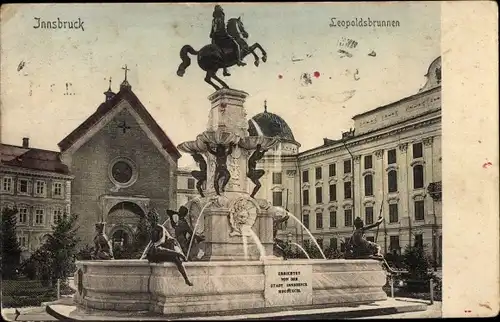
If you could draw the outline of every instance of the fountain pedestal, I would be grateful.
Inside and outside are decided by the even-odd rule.
[[[244,104],[248,94],[245,92],[232,89],[221,89],[212,94],[208,98],[211,103],[211,107],[208,118],[207,132],[217,132],[222,134],[216,136],[218,141],[225,143],[228,138],[226,134],[233,134],[238,138],[242,138],[248,136],[248,126]],[[227,166],[231,176],[225,191],[239,192],[246,193],[248,186],[246,174],[247,170],[248,151],[236,145],[232,153],[227,160]],[[216,167],[215,158],[211,153],[206,153],[207,163],[208,167],[207,172],[207,195],[211,195],[215,194],[214,185],[215,165]]]
[[[273,219],[271,215],[268,211],[269,204],[257,201],[244,194],[233,193],[229,192],[223,197],[216,199],[212,199],[213,206],[206,209],[203,214],[204,218],[205,240],[204,256],[202,260],[219,261],[250,260],[260,260],[262,256],[268,257],[273,254],[273,237],[272,235]]]

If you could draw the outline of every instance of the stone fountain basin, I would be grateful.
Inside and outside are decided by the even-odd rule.
[[[387,295],[382,289],[386,282],[386,274],[380,263],[374,260],[282,260],[271,259],[262,261],[192,262],[183,263],[194,286],[187,286],[174,264],[170,263],[155,264],[140,260],[80,261],[76,263],[78,269],[75,275],[75,284],[78,290],[73,298],[79,308],[112,311],[145,312],[168,314],[217,312],[236,310],[246,310],[257,311],[271,308],[310,307],[320,305],[352,305],[387,300]]]

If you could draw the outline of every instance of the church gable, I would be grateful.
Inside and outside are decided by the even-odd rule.
[[[83,184],[82,189],[87,189],[88,182],[92,182],[92,191],[97,191],[111,193],[125,193],[129,195],[139,195],[146,194],[152,198],[162,198],[168,194],[168,190],[172,183],[170,174],[176,167],[176,161],[159,148],[158,141],[151,133],[128,102],[121,102],[121,108],[115,111],[110,119],[72,154],[72,171],[75,175],[77,184],[84,178],[87,183]],[[92,193],[90,190],[85,193]]]
[[[132,91],[128,88],[122,88],[118,94],[101,104],[95,112],[77,128],[59,143],[60,150],[66,155],[71,155],[74,153],[94,135],[115,118],[123,109],[127,109],[133,116],[138,124],[148,135],[162,153],[167,154],[175,161],[179,159],[181,155],[173,143],[152,117]],[[118,124],[118,126],[122,125],[122,132],[128,131],[128,124]]]

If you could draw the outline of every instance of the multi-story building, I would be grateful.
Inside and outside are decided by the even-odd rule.
[[[387,252],[394,250],[399,251],[410,243],[427,244],[433,251],[434,258],[440,263],[441,257],[441,202],[439,197],[441,186],[441,62],[439,57],[430,65],[427,75],[427,84],[415,94],[393,103],[373,109],[353,117],[354,128],[342,134],[342,139],[324,139],[323,145],[298,153],[299,144],[295,140],[291,130],[283,119],[266,110],[249,120],[250,134],[280,137],[281,144],[267,154],[259,166],[267,171],[261,181],[263,185],[257,197],[272,200],[273,204],[286,206],[300,221],[291,220],[285,230],[280,233],[282,238],[291,238],[300,243],[310,239],[303,226],[307,227],[318,242],[324,248],[331,247],[341,249],[345,240],[352,234],[354,217],[361,217],[366,224],[374,223],[380,214],[386,219],[379,229],[366,234],[368,240],[375,240]]]
[[[196,188],[196,181],[194,177],[192,177],[191,173],[194,169],[194,167],[184,167],[177,170],[177,201],[178,203],[177,208],[185,204],[192,199],[199,195],[199,194]]]
[[[21,258],[26,258],[37,248],[44,243],[46,237],[52,230],[52,226],[58,219],[68,215],[71,211],[71,185],[73,178],[69,173],[68,168],[62,163],[58,152],[33,148],[29,147],[29,138],[24,138],[22,146],[17,146],[5,144],[0,144],[1,156],[0,172],[1,182],[0,191],[2,202],[2,207],[18,208],[18,221],[17,232],[18,240],[22,250]]]

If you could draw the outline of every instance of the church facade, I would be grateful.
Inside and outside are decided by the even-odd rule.
[[[124,244],[131,242],[140,218],[153,208],[157,210],[162,222],[166,217],[166,209],[175,209],[177,202],[177,162],[181,155],[175,146],[138,99],[125,77],[125,81],[121,84],[119,92],[115,94],[110,89],[105,93],[106,99],[85,121],[58,144],[61,150],[61,160],[68,168],[73,177],[71,198],[72,212],[79,215],[79,234],[83,244],[91,244],[95,233],[95,223],[105,221],[105,231],[112,241]]]
[[[385,253],[396,251],[401,252],[407,244],[425,244],[437,263],[441,261],[442,228],[441,199],[441,59],[437,58],[430,66],[427,73],[427,83],[416,94],[352,117],[355,128],[343,133],[340,139],[324,139],[323,145],[299,153],[300,144],[296,141],[290,128],[282,118],[266,110],[249,120],[249,134],[278,137],[281,143],[266,154],[259,166],[267,172],[261,180],[262,187],[256,197],[271,201],[274,205],[286,207],[297,219],[292,218],[279,234],[280,238],[302,244],[311,240],[305,226],[324,249],[331,247],[342,251],[345,240],[352,234],[354,218],[359,217],[367,224],[373,223],[380,215],[386,219],[378,230],[367,232],[367,239],[377,242]]]

